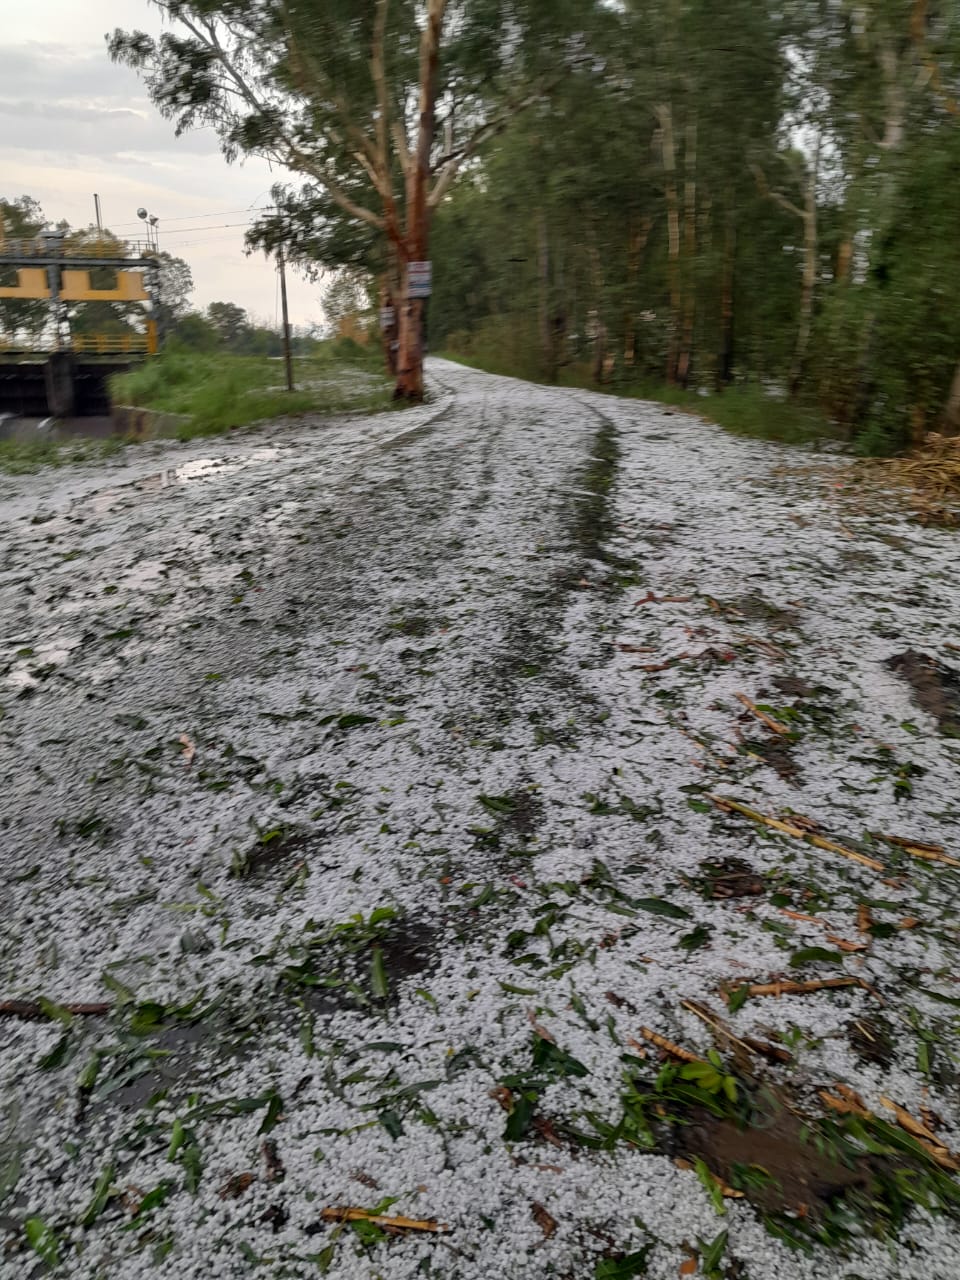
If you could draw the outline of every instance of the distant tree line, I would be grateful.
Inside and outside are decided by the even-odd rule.
[[[572,363],[588,364],[597,382],[661,382],[716,391],[746,381],[817,406],[867,451],[884,452],[921,441],[930,430],[960,431],[960,9],[954,0],[663,0],[625,0],[612,24],[616,41],[600,42],[594,78],[566,78],[474,167],[439,209],[433,234],[436,286],[430,314],[431,346],[450,346],[504,368],[553,381]]]

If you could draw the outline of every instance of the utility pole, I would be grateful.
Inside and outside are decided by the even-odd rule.
[[[282,313],[283,325],[283,336],[287,384],[287,390],[291,392],[295,391],[293,372],[286,278],[284,250],[282,243],[278,248],[278,267],[280,275]]]

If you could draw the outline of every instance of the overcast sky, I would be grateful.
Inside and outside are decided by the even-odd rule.
[[[200,308],[215,300],[233,301],[273,324],[277,305],[276,272],[261,254],[247,258],[243,251],[244,227],[254,206],[266,204],[275,176],[264,162],[226,165],[211,132],[196,132],[175,138],[172,124],[159,117],[133,71],[110,63],[103,36],[117,26],[159,31],[160,13],[145,0],[0,0],[0,196],[13,199],[25,193],[39,200],[48,218],[83,227],[94,220],[93,192],[100,194],[106,226],[125,236],[137,233],[137,209],[143,206],[160,218],[160,246],[190,262],[196,285],[193,303]],[[298,325],[321,319],[318,286],[291,280],[291,320]]]

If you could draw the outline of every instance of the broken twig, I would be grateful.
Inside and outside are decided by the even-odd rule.
[[[388,1216],[376,1214],[359,1208],[347,1207],[329,1207],[321,1210],[321,1217],[326,1221],[346,1222],[363,1221],[393,1230],[438,1233],[449,1232],[449,1227],[432,1219],[426,1220],[411,1219],[401,1216]]]
[[[646,1027],[642,1027],[640,1033],[643,1038],[660,1049],[669,1056],[687,1063],[702,1063],[703,1059]]]
[[[694,1000],[682,1000],[681,1005],[696,1016],[715,1032],[719,1037],[744,1050],[749,1054],[760,1055],[777,1062],[786,1064],[793,1061],[792,1055],[785,1049],[750,1037],[738,1037],[725,1022]]]
[[[883,840],[901,849],[918,860],[941,863],[954,867],[960,868],[960,861],[947,854],[942,846],[905,838],[875,833],[875,837]]]
[[[825,838],[812,833],[800,826],[769,817],[731,799],[709,794],[707,798],[723,811],[727,812],[734,811],[754,821],[821,849],[836,853],[882,874],[885,869],[884,865],[877,860]]]
[[[748,984],[748,997],[778,997],[789,994],[807,994],[825,990],[853,987],[869,988],[861,979],[850,977],[803,981],[785,980],[770,983]]]
[[[30,1020],[48,1017],[38,1002],[13,1000],[0,1001],[0,1016],[7,1016]],[[58,1005],[59,1008],[74,1016],[105,1016],[111,1011],[112,1005],[104,1003],[70,1003]]]
[[[737,693],[735,697],[750,713],[772,731],[781,736],[790,736],[790,729],[764,712],[743,693]]]

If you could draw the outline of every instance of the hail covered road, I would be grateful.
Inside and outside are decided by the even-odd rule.
[[[138,446],[111,462],[0,480],[0,777],[0,1001],[29,1002],[0,1013],[0,1278],[56,1273],[79,1278],[294,1276],[491,1278],[675,1276],[685,1262],[745,1277],[946,1277],[960,1274],[960,1232],[949,1215],[913,1205],[877,1239],[865,1161],[841,1177],[799,1150],[789,1128],[741,1143],[717,1081],[701,1080],[708,1105],[673,1128],[655,1094],[663,1050],[644,1039],[644,1027],[700,1056],[718,1048],[742,1100],[765,1087],[792,1115],[823,1116],[822,1089],[853,1088],[863,1110],[893,1118],[882,1097],[934,1127],[941,1173],[960,1142],[956,1086],[956,899],[958,735],[956,536],[846,502],[844,462],[729,438],[710,425],[645,403],[529,385],[431,361],[432,402],[410,412],[263,428],[222,441]],[[777,997],[747,991],[783,979],[850,983]],[[344,1206],[415,1221],[406,1229],[337,1221]],[[745,1186],[746,1198],[723,1200],[707,1171]],[[744,1037],[772,1051],[742,1060]],[[110,1006],[101,1014],[67,1012],[76,1003]],[[790,1249],[784,1235],[830,1240]],[[758,822],[790,813],[786,832]]]

